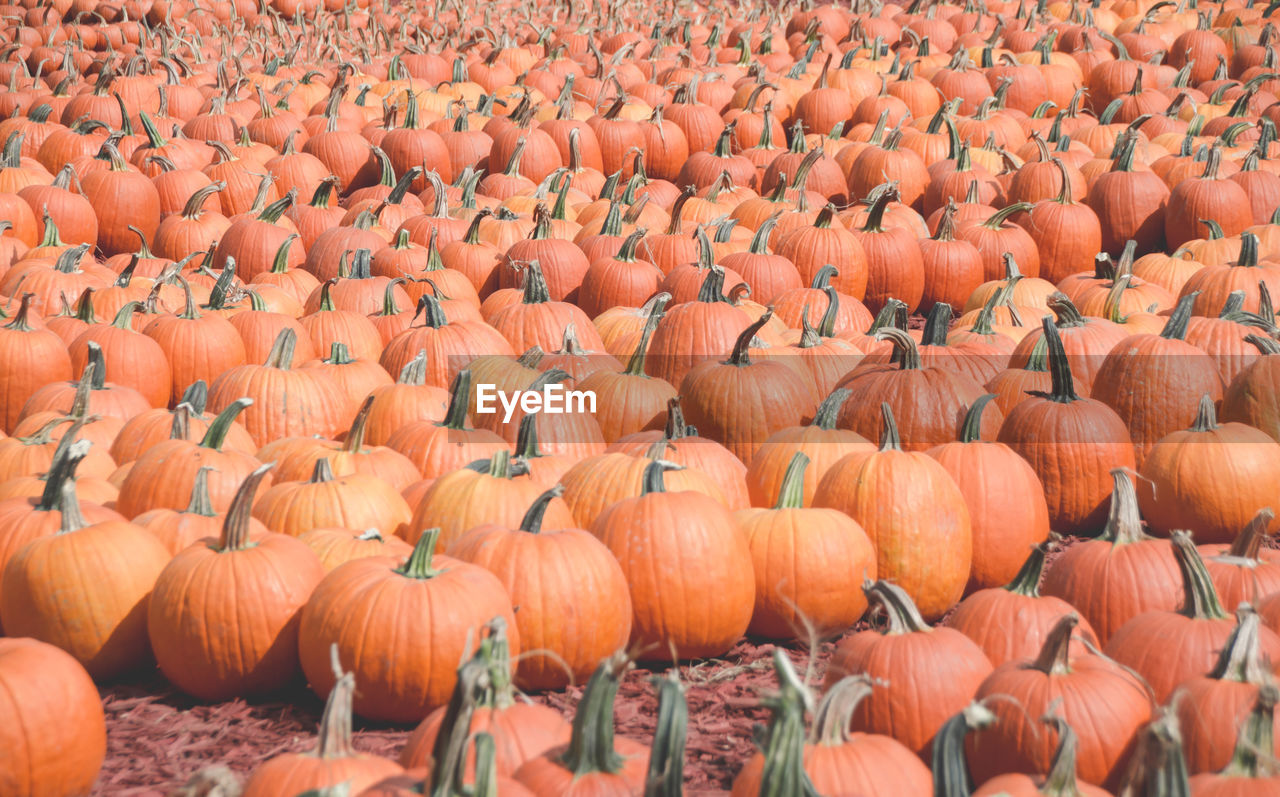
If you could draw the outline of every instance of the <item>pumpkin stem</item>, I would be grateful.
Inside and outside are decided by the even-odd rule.
[[[524,516],[519,527],[521,531],[536,534],[540,533],[546,510],[552,500],[563,495],[564,489],[562,485],[557,484],[537,497]]]
[[[1098,539],[1110,542],[1114,545],[1124,545],[1138,542],[1151,538],[1143,532],[1134,483],[1128,469],[1116,468],[1111,471],[1113,486],[1108,521]]]
[[[526,263],[522,300],[522,304],[533,304],[546,303],[551,301],[549,289],[539,261],[535,259]]]
[[[718,265],[712,265],[706,269],[706,274],[700,288],[697,301],[705,303],[727,302],[723,289],[725,276],[723,268]]]
[[[896,185],[891,183],[877,194],[871,206],[862,230],[866,233],[879,233],[884,232],[883,223],[884,214],[890,202],[898,200],[900,195]]]
[[[895,417],[890,406],[887,402],[881,402],[882,423],[883,428],[880,440],[880,451],[901,451],[901,444],[899,432]]]
[[[943,302],[936,302],[927,316],[922,335],[921,345],[946,346],[949,326],[953,317],[953,309],[950,304]]]
[[[273,468],[275,463],[269,463],[261,466],[252,472],[239,486],[224,520],[218,548],[219,552],[239,551],[251,547],[249,536],[251,513],[254,498],[259,486],[269,471]]]
[[[318,742],[315,752],[316,757],[323,759],[338,759],[351,757],[355,755],[352,745],[352,706],[355,688],[355,677],[353,672],[343,672],[340,662],[337,643],[333,643],[330,648],[332,668],[336,677],[335,683],[327,699],[320,722],[318,734]]]
[[[1172,340],[1185,340],[1194,303],[1200,292],[1194,291],[1182,297],[1172,312],[1166,324],[1160,333],[1160,337]]]
[[[849,729],[852,723],[852,716],[858,705],[873,692],[875,680],[864,673],[847,675],[830,687],[822,697],[814,711],[809,743],[830,746],[840,746],[849,742]]]
[[[218,414],[210,424],[200,444],[201,447],[220,450],[230,429],[232,424],[242,411],[254,403],[253,398],[243,397],[234,401]]]
[[[1035,660],[1024,666],[1031,669],[1035,669],[1049,675],[1061,675],[1070,673],[1069,658],[1070,642],[1075,629],[1079,622],[1079,616],[1072,611],[1060,618],[1055,624],[1047,636],[1039,654]]]
[[[297,341],[297,332],[293,329],[287,326],[279,333],[272,346],[264,363],[265,367],[286,370],[291,369],[293,357]]]
[[[1169,707],[1160,711],[1157,717],[1140,732],[1130,769],[1126,776],[1121,793],[1128,795],[1140,795],[1152,797],[1188,797],[1191,793],[1182,741],[1175,708]]]
[[[457,669],[457,680],[444,714],[432,752],[432,760],[440,764],[432,768],[431,775],[423,786],[424,793],[437,797],[445,797],[449,794],[458,770],[465,770],[467,741],[470,737],[473,713],[485,695],[493,690],[492,642],[497,635],[502,635],[505,641],[505,619],[496,617],[487,624],[489,635],[480,644],[473,655]]]
[[[846,388],[837,388],[823,400],[816,410],[811,426],[828,431],[834,430],[839,411],[852,392]]]
[[[810,458],[802,452],[796,451],[789,463],[779,489],[777,500],[774,506],[774,510],[795,509],[803,508],[805,470],[810,463]]]
[[[751,342],[755,336],[768,322],[772,317],[772,310],[767,310],[759,318],[740,333],[735,343],[729,358],[727,364],[740,367],[747,367],[751,365],[749,357],[749,350]]]
[[[1046,780],[1041,792],[1047,795],[1068,795],[1077,794],[1077,763],[1079,747],[1079,740],[1078,736],[1064,718],[1055,714],[1044,716],[1041,721],[1057,730],[1058,742]]]
[[[403,367],[398,375],[396,384],[417,385],[425,385],[426,355],[425,349],[420,349],[413,359]]]
[[[1274,517],[1274,512],[1268,507],[1260,510],[1241,531],[1233,541],[1230,547],[1224,556],[1256,563],[1259,559],[1259,550]]]
[[[645,376],[645,366],[649,342],[658,324],[665,312],[666,305],[672,299],[671,294],[663,292],[656,295],[647,303],[648,311],[639,341],[623,373],[630,376]]]
[[[650,682],[658,692],[658,714],[643,797],[682,797],[684,793],[683,769],[687,735],[688,709],[684,688],[680,681],[678,671],[672,669],[665,677],[651,676]]]
[[[965,753],[965,737],[972,731],[987,728],[996,722],[996,717],[992,711],[980,703],[973,702],[942,724],[934,738],[931,765],[935,783],[934,797],[969,797],[974,786]]]
[[[976,399],[966,412],[959,431],[959,442],[966,443],[981,441],[981,420],[983,412],[992,399],[996,398],[995,394],[986,394]]]
[[[408,578],[420,580],[430,579],[435,577],[444,571],[433,568],[432,562],[441,530],[437,527],[423,531],[410,555],[403,566],[393,571]]]
[[[1056,325],[1050,317],[1042,318],[1043,340],[1046,347],[1047,362],[1052,381],[1052,389],[1048,395],[1038,392],[1032,393],[1058,403],[1071,403],[1081,399],[1075,392],[1074,380],[1069,361]]]
[[[1242,602],[1236,609],[1237,624],[1226,641],[1213,669],[1209,672],[1209,677],[1218,680],[1260,685],[1270,677],[1270,670],[1264,663],[1260,652],[1259,637],[1261,630],[1261,619],[1251,604]]]
[[[1273,735],[1274,709],[1277,701],[1280,697],[1280,691],[1273,683],[1263,683],[1259,688],[1257,700],[1238,736],[1232,761],[1221,773],[1221,777],[1261,778],[1270,776],[1268,763],[1272,758],[1274,747]]]
[[[313,484],[333,481],[335,477],[328,459],[324,456],[315,461],[313,468],[313,472],[310,478],[309,483]]]
[[[1196,416],[1190,431],[1199,432],[1207,432],[1212,431],[1218,428],[1216,413],[1213,400],[1210,395],[1206,394],[1200,399]]]
[[[1060,329],[1075,328],[1085,326],[1087,322],[1069,298],[1060,291],[1056,291],[1048,297],[1047,302],[1049,309],[1053,311],[1056,317],[1056,326]]]
[[[774,665],[780,688],[777,693],[762,700],[762,705],[771,709],[771,719],[758,740],[765,760],[759,794],[763,797],[818,797],[818,793],[804,768],[805,715],[812,705],[812,696],[796,673],[789,659],[782,649],[776,648],[773,655]],[[852,712],[851,707],[847,715],[841,710],[842,728],[847,728]],[[859,700],[870,690],[869,685],[864,685],[864,691]],[[853,699],[852,704],[856,708],[857,701]]]
[[[877,604],[883,608],[888,620],[888,628],[883,632],[887,635],[899,635],[909,633],[928,633],[933,630],[924,620],[909,595],[900,587],[890,582],[883,580],[876,581],[864,580],[862,589],[871,605]]]
[[[874,336],[877,340],[889,339],[893,346],[893,361],[897,363],[902,371],[921,369],[921,360],[918,347],[914,339],[905,331],[892,327],[887,327],[877,330]]]
[[[568,749],[559,762],[577,777],[593,773],[616,773],[622,769],[625,760],[615,751],[614,738],[613,709],[622,674],[632,665],[625,653],[619,652],[602,661],[588,682],[575,715]]]
[[[1178,612],[1193,619],[1226,619],[1230,617],[1222,606],[1216,590],[1204,564],[1202,557],[1192,541],[1190,533],[1182,530],[1174,530],[1171,535],[1175,554],[1182,577],[1184,601]]]
[[[1030,553],[1011,582],[1001,588],[1011,593],[1027,597],[1036,598],[1040,597],[1039,586],[1048,551],[1051,543],[1047,542],[1033,546]]]
[[[213,507],[208,488],[208,473],[214,468],[207,466],[202,466],[197,472],[194,479],[189,502],[183,513],[197,515],[204,517],[216,517],[216,513]]]
[[[8,329],[21,332],[31,332],[35,329],[30,323],[31,304],[34,297],[33,293],[27,292],[22,295],[18,311],[10,322],[4,326]]]
[[[665,493],[666,489],[664,475],[667,470],[683,470],[683,466],[661,459],[654,459],[646,465],[642,476],[641,495],[647,495],[653,493]]]

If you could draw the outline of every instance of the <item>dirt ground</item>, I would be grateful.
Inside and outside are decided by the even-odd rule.
[[[198,703],[173,689],[157,672],[103,690],[103,705],[107,715],[108,755],[94,794],[115,797],[166,797],[204,767],[221,763],[242,779],[260,762],[278,754],[312,748],[323,703],[301,683],[271,702],[232,701],[210,705]],[[723,793],[754,750],[751,736],[753,724],[766,720],[768,713],[755,707],[759,695],[775,685],[771,662],[774,644],[742,641],[723,657],[679,668],[687,690],[690,721],[686,759],[686,788],[689,795]],[[665,668],[640,667],[628,673],[620,689],[615,714],[619,734],[649,743],[656,719],[656,699],[647,678]],[[411,729],[361,723],[358,719],[354,743],[358,750],[396,758]],[[813,656],[806,646],[794,645],[786,648],[801,675],[811,666],[811,683],[820,684],[834,643],[824,643]],[[581,695],[581,686],[561,692],[530,696],[533,701],[553,706],[569,716]]]

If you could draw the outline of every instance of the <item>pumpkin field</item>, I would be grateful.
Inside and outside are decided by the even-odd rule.
[[[0,797],[498,797],[582,795],[825,797],[1269,797],[1280,794],[1280,323],[1280,36],[1271,5],[1250,0],[301,0],[0,0]]]

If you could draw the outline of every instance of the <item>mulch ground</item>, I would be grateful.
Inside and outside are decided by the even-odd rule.
[[[242,780],[257,764],[279,753],[311,749],[323,703],[301,683],[271,701],[249,702],[240,699],[212,705],[198,703],[173,689],[156,671],[108,688],[102,694],[107,720],[108,754],[94,794],[115,797],[167,797],[203,768],[222,764]],[[680,675],[686,687],[690,721],[686,759],[687,794],[722,794],[753,751],[752,726],[767,719],[767,712],[756,707],[759,696],[776,685],[772,669],[773,644],[742,641],[723,657],[680,667]],[[648,676],[665,671],[663,667],[640,667],[628,673],[619,691],[615,714],[619,734],[649,743],[656,720],[656,699]],[[396,758],[411,729],[367,724],[357,721],[354,746],[362,751]],[[814,652],[800,645],[785,648],[802,676],[809,669],[811,684],[820,684],[834,643],[824,643]],[[569,717],[581,696],[581,686],[559,692],[530,696],[531,700],[557,708]]]

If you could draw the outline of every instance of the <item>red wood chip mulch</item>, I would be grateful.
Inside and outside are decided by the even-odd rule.
[[[301,684],[269,702],[232,701],[212,705],[200,704],[177,692],[157,673],[105,688],[102,701],[107,718],[108,754],[94,794],[115,797],[168,797],[203,768],[220,764],[242,779],[260,762],[283,752],[311,749],[323,703]],[[736,773],[753,752],[752,726],[766,719],[768,713],[754,707],[759,695],[775,686],[771,660],[774,645],[742,641],[722,658],[679,667],[687,692],[690,721],[685,769],[687,794],[721,794],[729,788]],[[619,692],[615,714],[619,733],[648,743],[656,720],[656,699],[648,677],[663,672],[661,667],[640,667],[627,674]],[[357,722],[354,744],[358,750],[396,758],[410,729]],[[531,696],[532,700],[555,707],[569,716],[581,695],[581,686],[561,692]],[[825,643],[813,660],[812,683],[819,684],[834,643]],[[797,645],[786,649],[802,676],[810,663],[809,650]]]

